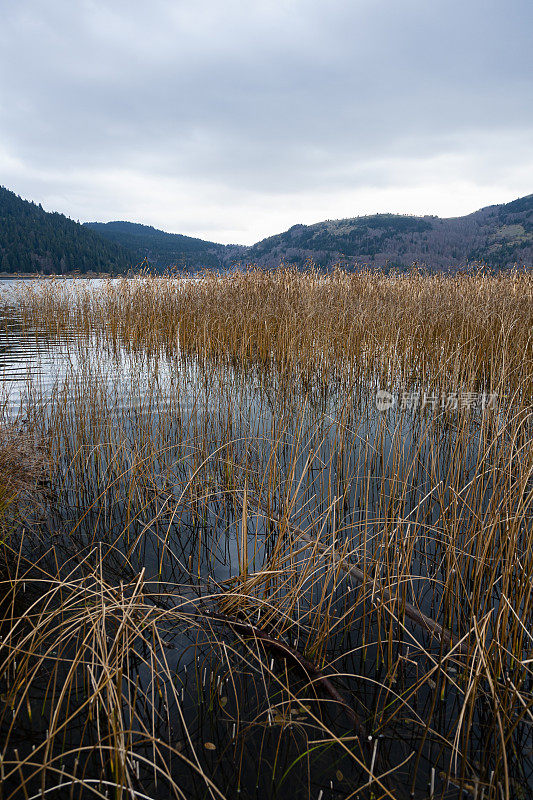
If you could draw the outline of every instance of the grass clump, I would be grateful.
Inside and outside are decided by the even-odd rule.
[[[30,508],[35,509],[36,504],[42,501],[44,489],[44,463],[42,449],[16,425],[3,423],[0,427],[0,530],[4,536],[28,514]]]

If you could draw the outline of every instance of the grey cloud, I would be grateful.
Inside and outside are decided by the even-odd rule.
[[[0,35],[0,147],[30,170],[55,174],[126,169],[155,179],[166,177],[225,190],[260,193],[328,192],[341,188],[393,185],[413,158],[421,166],[441,156],[456,156],[463,173],[479,181],[494,168],[503,181],[525,155],[523,143],[533,128],[530,43],[533,9],[526,0],[432,0],[329,0],[260,0],[256,2],[199,0],[195,4],[163,0],[153,2],[38,0],[21,0],[6,11]],[[486,153],[485,167],[476,154],[476,141]]]

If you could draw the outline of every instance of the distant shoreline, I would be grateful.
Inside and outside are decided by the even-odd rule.
[[[0,272],[0,279],[5,279],[9,278],[18,279],[37,279],[50,279],[65,278],[69,279],[84,278],[105,278],[120,277],[120,275],[114,275],[111,273],[100,273],[89,271],[84,273],[56,273],[52,274],[30,273],[22,273]]]

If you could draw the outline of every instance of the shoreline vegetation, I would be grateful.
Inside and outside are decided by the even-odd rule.
[[[192,270],[172,267],[159,270],[152,268],[146,260],[141,264],[121,273],[99,272],[90,270],[82,272],[74,270],[65,273],[19,272],[0,271],[0,279],[56,280],[71,279],[129,279],[141,277],[184,279],[203,277],[219,277],[223,275],[229,276],[256,269],[254,265],[237,262],[221,272],[214,269],[196,269]],[[482,262],[473,262],[460,267],[455,267],[451,270],[432,269],[413,263],[411,267],[398,268],[392,265],[386,264],[382,267],[370,266],[364,263],[354,265],[345,273],[366,275],[371,274],[386,277],[404,276],[414,272],[421,275],[451,277],[467,275],[533,274],[533,267],[517,264],[500,270]],[[297,271],[304,275],[317,270],[310,259],[303,267],[288,263],[282,268],[293,271]],[[328,271],[318,269],[319,274],[334,275],[338,268],[334,268]],[[260,267],[260,271],[267,274],[276,271],[271,268]]]
[[[0,493],[17,483],[35,502],[21,502],[0,518],[0,798],[224,798],[414,800],[526,800],[533,788],[533,275],[526,271],[475,271],[462,275],[331,271],[280,269],[267,271],[252,269],[188,281],[146,275],[105,281],[97,290],[84,282],[30,281],[0,300],[7,349],[14,329],[46,351],[66,353],[67,365],[52,390],[30,376],[15,420],[6,398],[0,450]],[[377,392],[388,401],[384,409],[376,405]]]

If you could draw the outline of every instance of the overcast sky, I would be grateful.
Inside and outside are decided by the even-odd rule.
[[[296,224],[377,212],[433,213],[452,217],[533,192],[533,2],[525,0],[142,0],[0,0],[0,184],[79,221],[124,219],[221,242],[250,243]]]

